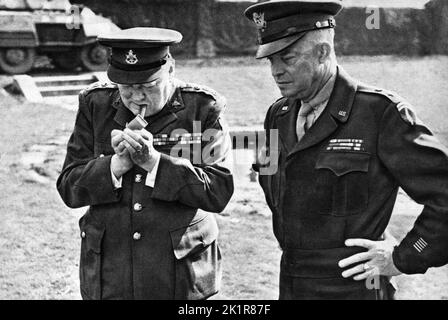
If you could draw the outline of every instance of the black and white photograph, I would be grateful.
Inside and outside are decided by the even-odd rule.
[[[157,300],[178,301],[169,310],[180,318],[259,317],[274,315],[278,300],[448,300],[448,0],[34,0],[0,0],[0,300]]]

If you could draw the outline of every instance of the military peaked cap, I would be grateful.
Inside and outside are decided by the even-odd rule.
[[[181,42],[182,38],[182,34],[177,31],[168,29],[143,27],[126,29],[98,37],[98,42],[103,45],[111,48],[111,52],[107,74],[111,81],[122,84],[134,84],[146,82],[151,75],[156,74],[167,61],[170,46]]]
[[[334,17],[339,13],[342,8],[342,1],[289,1],[275,0],[257,3],[249,7],[245,10],[246,17],[254,21],[258,30],[258,42],[259,46],[256,57],[258,59],[266,57],[278,52],[286,48],[303,37],[307,32],[315,30],[330,28],[334,28],[336,24]]]

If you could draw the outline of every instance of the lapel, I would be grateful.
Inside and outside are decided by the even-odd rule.
[[[148,123],[147,130],[153,134],[157,134],[159,132],[171,123],[177,120],[178,118],[176,114],[179,111],[185,108],[179,87],[177,86],[173,95],[166,105],[163,108],[160,112],[155,115],[144,118]],[[114,119],[123,129],[129,121],[130,122],[135,116],[123,103],[120,97],[118,89],[115,94],[114,100],[112,104],[115,109],[117,109]]]
[[[150,132],[154,135],[160,132],[170,124],[178,119],[178,117],[176,113],[186,108],[182,99],[180,87],[179,89],[178,85],[172,97],[160,112],[156,114],[145,119],[149,122],[147,129]]]
[[[297,153],[313,146],[321,142],[334,133],[340,124],[347,122],[351,112],[357,88],[357,84],[342,68],[338,66],[337,76],[333,90],[328,103],[325,109],[314,125],[308,130],[300,142],[294,146],[288,154],[288,158]]]
[[[289,99],[285,99],[278,110],[276,114],[277,120],[277,126],[279,134],[280,139],[282,142],[287,154],[292,150],[297,143],[297,137],[295,133],[296,121],[300,103],[300,101],[293,101]]]

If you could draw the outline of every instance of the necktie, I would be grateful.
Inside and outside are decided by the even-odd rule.
[[[302,103],[301,107],[298,114],[296,125],[296,132],[298,140],[299,143],[303,137],[304,136],[307,129],[312,125],[312,121],[311,120],[308,126],[307,124],[307,120],[308,116],[313,110],[312,106],[306,103]]]

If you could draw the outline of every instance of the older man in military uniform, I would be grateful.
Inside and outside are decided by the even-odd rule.
[[[204,299],[216,293],[219,289],[221,273],[221,257],[217,243],[218,230],[214,215],[206,211],[221,212],[233,194],[233,178],[225,164],[227,155],[231,148],[230,139],[222,117],[226,101],[214,91],[202,86],[184,83],[174,78],[174,61],[169,52],[170,45],[181,42],[182,35],[174,30],[151,28],[132,28],[99,38],[100,43],[111,48],[110,64],[107,73],[112,83],[94,84],[79,94],[79,107],[74,130],[68,143],[66,159],[56,186],[65,204],[73,208],[89,206],[88,212],[80,219],[81,251],[80,272],[81,292],[83,299]]]
[[[442,266],[448,262],[448,152],[418,119],[409,104],[395,94],[359,83],[353,79],[337,64],[333,46],[335,17],[342,8],[340,1],[268,1],[251,6],[244,13],[258,26],[259,42],[257,58],[266,58],[270,61],[272,74],[283,96],[270,107],[264,124],[267,135],[266,153],[261,152],[259,162],[260,182],[273,215],[274,232],[283,251],[280,272],[280,299],[383,299],[392,298],[394,291],[390,285],[390,277],[403,273],[410,274],[425,273],[428,268]],[[399,186],[424,207],[414,226],[399,244],[383,235],[390,219]],[[263,169],[279,164],[275,174],[263,174]],[[278,132],[278,151],[271,142],[271,134]]]

